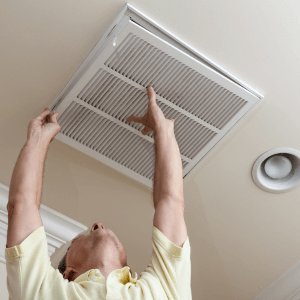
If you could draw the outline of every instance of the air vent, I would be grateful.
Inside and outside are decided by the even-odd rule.
[[[82,90],[77,97],[90,105],[119,120],[126,123],[126,118],[131,115],[143,115],[147,112],[148,106],[148,99],[147,94],[105,71],[100,69],[92,78],[88,84]],[[175,119],[176,123],[174,129],[175,136],[182,154],[192,160],[201,150],[216,134],[214,131],[212,131],[181,113],[158,100],[157,103],[163,112],[166,118],[171,119]],[[143,125],[136,123],[131,126],[137,130],[142,131]],[[153,131],[148,134],[153,139]]]
[[[153,180],[154,172],[154,144],[108,119],[73,101],[62,114],[59,121],[61,128],[61,133],[66,136],[104,156],[148,179]],[[187,162],[182,160],[183,168]]]
[[[125,174],[152,189],[155,163],[155,154],[153,132],[145,136],[140,133],[144,129],[141,124],[125,122],[126,118],[132,115],[144,116],[148,107],[147,86],[153,86],[157,96],[157,103],[167,119],[175,119],[174,133],[180,149],[184,179],[203,158],[245,115],[259,100],[262,96],[234,78],[211,62],[203,63],[205,59],[195,52],[191,53],[192,49],[156,25],[156,29],[160,28],[160,35],[154,34],[153,25],[147,18],[148,30],[145,21],[142,27],[137,24],[141,19],[141,14],[137,17],[137,11],[127,5],[74,75],[49,109],[60,112],[58,121],[62,129],[56,138]]]
[[[171,102],[219,129],[222,129],[228,122],[247,102],[238,96],[231,92],[177,60],[136,36],[130,33],[104,64],[110,68],[144,87],[152,86],[158,95]]]

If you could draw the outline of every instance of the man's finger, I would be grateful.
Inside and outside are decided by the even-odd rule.
[[[49,115],[51,112],[47,107],[36,119],[40,121],[43,121],[45,117]]]
[[[59,113],[57,112],[51,115],[50,116],[50,122],[52,123],[56,123],[57,121],[57,120]]]
[[[156,97],[155,92],[153,88],[154,87],[147,87],[147,92],[149,100],[149,102],[156,103]]]
[[[142,131],[142,134],[145,135],[146,135],[151,131],[153,130],[149,127],[147,126],[146,125]]]
[[[142,117],[138,116],[131,116],[127,118],[126,121],[126,122],[130,123],[131,122],[142,123]]]

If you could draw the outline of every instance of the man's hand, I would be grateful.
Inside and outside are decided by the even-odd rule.
[[[156,98],[154,90],[152,87],[147,87],[147,91],[149,100],[148,109],[147,113],[142,117],[138,116],[131,116],[126,119],[127,123],[133,122],[140,123],[145,126],[141,134],[146,135],[153,130],[155,134],[157,132],[162,128],[165,128],[169,126],[173,128],[175,119],[170,120],[165,118],[163,113],[159,107],[156,102]]]
[[[61,128],[59,124],[57,122],[58,112],[51,114],[51,112],[49,108],[45,108],[45,109],[39,116],[34,119],[29,123],[28,128],[27,140],[32,140],[36,142],[37,143],[40,139],[43,143],[50,144],[58,132],[60,132]]]

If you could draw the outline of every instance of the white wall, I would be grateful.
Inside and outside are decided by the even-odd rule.
[[[0,262],[0,300],[8,300],[9,298],[7,289],[6,278],[7,280],[6,265],[4,263]]]

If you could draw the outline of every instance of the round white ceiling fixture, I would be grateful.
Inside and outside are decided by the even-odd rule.
[[[266,152],[259,157],[255,162],[252,169],[252,175],[253,179],[257,186],[264,190],[268,192],[277,193],[281,193],[289,191],[295,188],[300,185],[300,152],[296,150],[289,148],[277,148]]]

